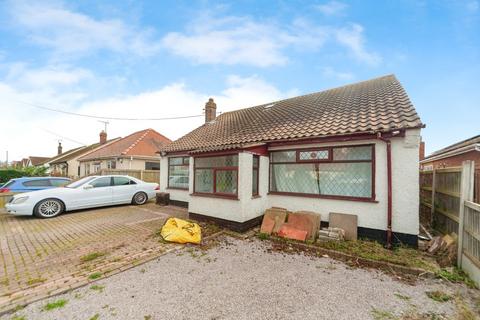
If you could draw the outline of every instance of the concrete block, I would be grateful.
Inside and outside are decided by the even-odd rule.
[[[335,213],[331,212],[329,215],[329,227],[334,228],[340,228],[344,230],[345,234],[345,240],[357,240],[358,217],[356,215],[340,213]]]
[[[278,236],[285,238],[302,241],[305,241],[307,237],[307,231],[298,229],[292,226],[287,223],[284,223],[278,232]]]
[[[317,213],[308,211],[299,211],[289,214],[288,219],[288,224],[298,229],[307,231],[307,238],[312,241],[316,239],[319,228],[320,230],[321,215]]]
[[[271,230],[269,234],[274,233],[275,235],[279,231],[281,227],[285,222],[287,215],[287,210],[283,208],[270,208],[265,211],[261,229],[261,231],[264,226],[263,227],[263,222],[270,220],[274,221],[274,225],[272,230]],[[266,224],[265,229],[267,226]],[[269,223],[268,221],[267,224]]]

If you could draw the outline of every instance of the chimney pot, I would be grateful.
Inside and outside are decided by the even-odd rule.
[[[62,154],[62,150],[63,148],[60,141],[57,148],[57,153],[58,155]]]
[[[215,120],[216,116],[216,103],[215,103],[213,98],[209,98],[208,102],[205,105],[205,123],[207,123]]]
[[[100,144],[105,144],[107,140],[107,134],[103,129],[100,134]]]

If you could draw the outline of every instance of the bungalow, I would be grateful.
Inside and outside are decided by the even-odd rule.
[[[49,170],[52,176],[63,176],[75,179],[79,178],[81,175],[81,167],[79,159],[86,154],[96,150],[109,144],[121,138],[118,138],[107,140],[107,135],[105,131],[101,131],[99,135],[99,142],[86,146],[76,148],[64,153],[61,153],[53,159],[49,160]],[[61,151],[61,146],[59,143],[59,151]]]
[[[260,223],[264,210],[271,207],[282,207],[292,211],[307,210],[319,213],[324,224],[328,221],[330,212],[353,214],[358,217],[358,235],[389,243],[398,241],[416,246],[419,227],[419,157],[420,131],[424,126],[403,88],[393,74],[374,79],[324,91],[221,114],[216,118],[216,105],[212,98],[205,105],[205,124],[161,149],[161,191],[169,193],[173,204],[187,206],[192,219],[211,220],[240,231]]]
[[[139,131],[104,145],[96,149],[85,154],[79,158],[80,164],[80,175],[84,176],[95,173],[103,169],[151,170],[160,170],[159,158],[157,152],[159,148],[171,142],[171,140],[152,129],[148,129]]]

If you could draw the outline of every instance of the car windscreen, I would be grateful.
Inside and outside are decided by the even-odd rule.
[[[68,188],[77,188],[92,180],[96,178],[97,177],[85,177],[79,180],[78,180],[66,185],[65,187]]]
[[[3,185],[0,185],[0,188],[6,188],[14,184],[15,182],[15,180],[11,179],[13,180],[10,180]]]

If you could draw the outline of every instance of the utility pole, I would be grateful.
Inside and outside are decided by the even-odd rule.
[[[8,167],[8,149],[6,152],[6,167]]]

